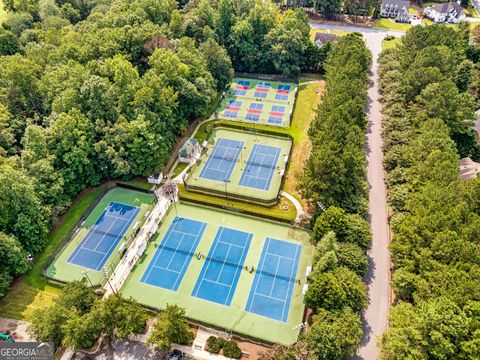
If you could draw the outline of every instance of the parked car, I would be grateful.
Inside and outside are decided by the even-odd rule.
[[[179,350],[176,349],[172,351],[172,352],[169,356],[169,360],[181,360],[183,357],[183,353]]]

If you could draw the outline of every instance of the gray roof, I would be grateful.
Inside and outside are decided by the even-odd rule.
[[[388,5],[391,6],[391,5],[396,6],[400,9],[403,7],[409,8],[410,2],[405,0],[382,0],[382,7],[384,7]]]
[[[192,152],[196,144],[197,146],[198,142],[196,139],[192,138],[189,138],[182,147],[179,152],[179,155],[182,157],[189,157]]]
[[[441,13],[448,13],[455,9],[458,13],[463,13],[463,8],[456,2],[447,2],[449,3],[444,3],[438,4],[432,7],[438,12]]]
[[[327,42],[335,42],[339,40],[339,37],[336,35],[328,33],[321,33],[319,32],[315,34],[315,36],[314,43],[321,42],[319,43],[324,44]]]

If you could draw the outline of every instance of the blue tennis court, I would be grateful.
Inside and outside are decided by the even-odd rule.
[[[269,123],[281,124],[285,115],[285,106],[277,105],[273,105],[270,112],[268,120]]]
[[[248,110],[247,111],[246,118],[247,120],[258,121],[263,110],[263,104],[259,103],[251,103]]]
[[[199,177],[223,182],[229,179],[244,144],[242,141],[232,140],[233,139],[218,138],[216,142],[213,150],[203,168]]]
[[[281,149],[277,147],[267,146],[266,145],[254,144],[253,148],[248,160],[245,168],[240,179],[239,185],[254,188],[261,190],[268,190],[273,176]]]
[[[89,230],[84,238],[67,260],[67,262],[85,267],[94,270],[99,271],[103,266],[136,217],[140,209],[137,207],[114,202],[110,202],[95,223]]]
[[[284,322],[288,322],[289,309],[294,286],[296,281],[296,277],[302,246],[287,242],[270,238],[266,238],[250,293],[247,302],[246,311]]]
[[[248,89],[250,85],[250,81],[248,80],[240,80],[235,87],[234,91],[234,95],[241,96],[245,96]]]
[[[224,116],[230,118],[236,118],[241,107],[242,103],[241,101],[231,100],[230,100],[224,112]]]
[[[224,227],[220,227],[216,235],[200,274],[191,295],[199,298],[228,306],[230,305],[249,249],[252,237],[252,234]]]
[[[147,269],[141,279],[141,282],[174,291],[177,291],[205,229],[206,223],[201,222],[181,217],[175,217],[168,230],[157,249]]]

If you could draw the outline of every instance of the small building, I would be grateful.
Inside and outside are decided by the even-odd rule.
[[[478,173],[480,172],[480,163],[475,162],[471,158],[467,157],[465,158],[460,159],[460,178],[463,180],[468,180],[476,178]]]
[[[148,182],[152,184],[160,184],[163,178],[163,174],[161,173],[155,173],[148,177]]]
[[[443,3],[432,6],[427,7],[424,12],[426,17],[435,22],[440,23],[445,23],[456,24],[467,18],[464,12],[458,1],[458,2],[453,2]]]
[[[197,140],[193,138],[189,138],[185,143],[179,151],[178,154],[178,158],[180,163],[190,163],[193,158],[195,158],[196,154],[201,152],[201,147]]]
[[[325,45],[325,44],[329,42],[330,43],[338,42],[339,38],[339,36],[333,34],[317,32],[315,35],[314,43],[317,47],[321,47]]]
[[[390,18],[395,20],[396,22],[405,23],[410,23],[411,19],[411,15],[409,11],[410,2],[405,0],[382,0],[381,9],[380,13],[382,17]]]

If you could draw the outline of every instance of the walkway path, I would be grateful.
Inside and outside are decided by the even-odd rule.
[[[105,297],[109,296],[114,292],[118,292],[129,275],[133,267],[142,255],[145,250],[151,235],[155,233],[158,226],[161,220],[166,213],[172,202],[164,196],[161,190],[156,190],[158,200],[154,207],[148,216],[145,223],[131,245],[128,248],[126,252],[112,274],[111,274],[105,287]],[[175,201],[179,199],[176,197]]]
[[[299,224],[304,220],[307,215],[304,211],[300,202],[292,195],[284,191],[280,191],[280,195],[286,198],[291,201],[294,205],[296,209],[296,215],[295,224]]]
[[[349,31],[357,31],[363,33],[367,45],[372,53],[373,61],[370,87],[368,91],[369,102],[367,109],[367,114],[369,118],[369,124],[367,136],[367,178],[369,186],[369,219],[373,237],[372,246],[368,254],[369,258],[369,267],[365,279],[368,287],[370,302],[363,315],[363,327],[364,335],[360,346],[357,352],[357,359],[375,360],[380,358],[377,346],[378,337],[382,335],[387,328],[390,299],[390,275],[389,234],[386,194],[384,179],[381,127],[382,116],[378,88],[377,60],[381,50],[381,44],[384,37],[388,35],[401,36],[402,32],[359,27],[343,27],[334,25],[310,24],[314,28],[337,29]]]

